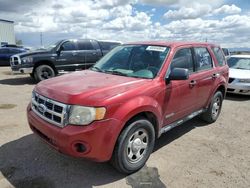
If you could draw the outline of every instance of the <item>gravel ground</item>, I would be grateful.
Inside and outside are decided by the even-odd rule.
[[[245,96],[233,95],[228,96],[224,102],[222,112],[216,123],[208,125],[196,118],[174,129],[163,135],[157,142],[153,153],[144,168],[138,172],[129,176],[125,176],[117,172],[107,163],[97,163],[81,159],[77,159],[63,155],[53,150],[31,132],[28,126],[26,118],[26,107],[30,99],[32,90],[35,84],[27,75],[11,75],[9,67],[0,67],[0,183],[0,188],[15,187],[27,188],[32,187],[38,188],[85,187],[135,187],[149,187],[160,188],[164,187],[173,188],[188,187],[192,188],[199,187],[230,187],[235,188],[246,187],[250,187],[250,97]]]

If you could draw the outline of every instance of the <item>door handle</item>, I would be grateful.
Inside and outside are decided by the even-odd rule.
[[[212,76],[213,79],[215,79],[219,77],[221,75],[218,73],[214,73]]]
[[[73,52],[72,55],[75,56],[78,54]]]
[[[194,87],[197,83],[195,80],[191,80],[189,84],[191,86],[189,87]]]

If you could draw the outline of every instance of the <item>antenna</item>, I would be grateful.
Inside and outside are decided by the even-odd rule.
[[[41,48],[43,45],[43,34],[44,33],[40,32],[40,42]]]

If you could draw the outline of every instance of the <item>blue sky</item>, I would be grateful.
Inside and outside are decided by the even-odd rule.
[[[12,20],[15,22],[15,26],[16,38],[22,40],[24,45],[38,47],[40,46],[40,33],[43,32],[43,45],[47,45],[61,39],[70,38],[89,38],[109,40],[116,40],[125,42],[130,41],[155,40],[182,41],[205,41],[206,39],[210,42],[216,43],[226,47],[249,47],[250,35],[250,2],[241,0],[237,1],[229,0],[198,0],[194,1],[184,0],[83,0],[45,0],[41,1],[29,0],[12,0],[10,1],[0,0],[0,18]]]

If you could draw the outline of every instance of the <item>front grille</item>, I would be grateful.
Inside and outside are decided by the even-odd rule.
[[[32,97],[32,110],[40,117],[48,122],[60,127],[64,127],[66,125],[67,115],[68,106],[65,104],[55,101],[33,92]]]
[[[15,66],[21,63],[21,61],[19,57],[17,56],[12,56],[10,61],[13,66]]]
[[[228,83],[232,83],[235,79],[233,78],[229,78],[229,79]]]

